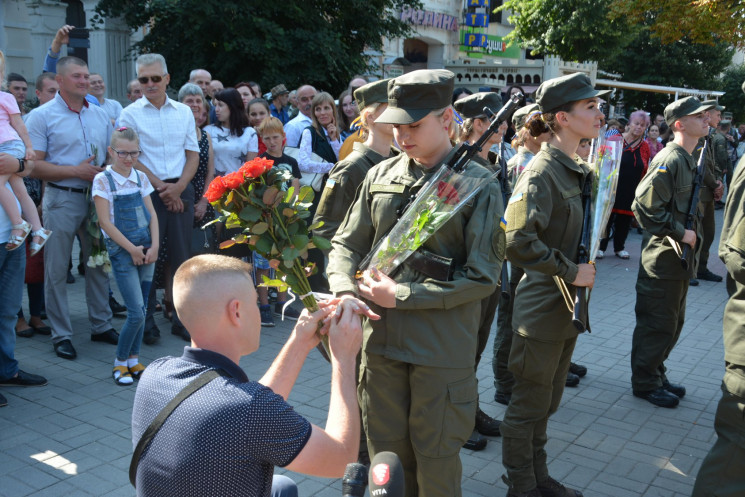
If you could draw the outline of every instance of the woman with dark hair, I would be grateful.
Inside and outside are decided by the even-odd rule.
[[[519,177],[505,213],[506,227],[506,254],[508,261],[526,271],[515,292],[512,325],[514,333],[509,357],[509,369],[515,379],[511,397],[500,428],[502,436],[502,463],[507,471],[508,497],[539,497],[548,495],[582,497],[582,492],[565,487],[549,475],[546,452],[548,419],[559,408],[578,334],[559,288],[559,283],[567,287],[572,299],[579,288],[592,287],[595,279],[595,266],[578,262],[578,248],[582,232],[583,218],[582,192],[586,182],[592,181],[592,173],[587,165],[574,159],[581,138],[595,138],[600,130],[602,114],[598,107],[599,98],[609,92],[594,90],[587,75],[576,73],[546,81],[537,90],[537,100],[542,118],[527,121],[531,136],[538,137],[549,131],[550,137]]]
[[[229,88],[218,92],[213,96],[217,124],[208,125],[203,129],[212,137],[216,175],[224,175],[231,172],[237,171],[244,162],[252,159],[258,155],[258,141],[256,133],[248,124],[248,119],[244,109],[240,93],[236,89]]]
[[[271,116],[271,110],[268,101],[262,98],[255,98],[248,102],[247,110],[249,126],[250,126],[256,130],[266,118]],[[260,136],[257,136],[258,140],[258,155],[261,155],[265,153],[267,149]]]
[[[341,93],[338,100],[339,106],[338,123],[339,121],[341,141],[344,142],[348,136],[352,134],[351,126],[353,121],[359,116],[359,110],[352,94],[352,90],[346,90]]]
[[[601,242],[597,258],[602,258],[608,245],[611,228],[613,232],[613,243],[616,256],[622,259],[629,259],[630,255],[625,249],[625,244],[634,215],[631,209],[631,205],[635,195],[636,188],[646,173],[651,154],[649,145],[644,138],[645,131],[649,125],[649,114],[642,110],[637,110],[631,114],[628,128],[623,134],[623,151],[619,171],[618,183],[615,201],[609,221],[606,236]]]
[[[251,86],[251,82],[241,82],[234,86],[235,90],[240,94],[243,104],[244,108],[247,113],[248,109],[249,102],[255,98],[258,98],[254,94],[254,92]]]

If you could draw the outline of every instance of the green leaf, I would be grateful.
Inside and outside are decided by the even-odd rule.
[[[326,251],[331,249],[332,248],[331,244],[326,238],[319,236],[313,236],[312,239],[314,245],[319,249],[323,251]]]
[[[286,217],[287,218],[292,217],[294,214],[295,216],[295,209],[289,208],[291,207],[287,207],[282,210],[282,215]]]
[[[294,222],[288,225],[287,226],[287,230],[290,236],[293,236],[298,233],[300,227],[300,223],[298,222]]]
[[[262,275],[262,283],[258,286],[265,287],[275,287],[281,292],[286,291],[288,287],[287,283],[279,279],[269,279],[266,275]]]
[[[264,234],[268,229],[268,224],[265,222],[255,223],[251,228],[251,232],[255,234],[260,235]]]
[[[282,257],[285,267],[291,268],[294,263],[294,261],[299,255],[299,250],[289,247],[285,247],[282,252]]]
[[[259,252],[263,256],[266,258],[270,253],[273,243],[271,239],[268,235],[265,235],[260,237],[257,241],[255,245],[255,250]]]
[[[317,229],[321,227],[325,224],[324,221],[319,221],[315,223],[308,227],[308,231],[311,231]]]
[[[309,240],[308,236],[304,235],[296,235],[292,237],[292,245],[293,243],[295,249],[299,251],[302,251],[307,245],[309,241]]]
[[[293,197],[295,192],[295,188],[292,186],[290,186],[287,191],[285,195],[284,202],[288,203],[289,204]]]
[[[298,202],[312,202],[315,193],[312,187],[306,185],[301,187],[297,199]]]
[[[250,223],[258,221],[260,219],[262,212],[260,209],[250,204],[246,204],[239,214],[239,217],[245,221]]]

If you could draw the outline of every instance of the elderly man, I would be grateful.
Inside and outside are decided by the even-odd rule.
[[[223,83],[219,80],[212,80],[209,85],[208,88],[206,96],[210,99],[213,97],[215,93],[224,89],[224,87]]]
[[[122,106],[118,101],[105,98],[106,86],[102,75],[98,73],[91,73],[89,78],[90,86],[90,95],[94,96],[100,106],[107,114],[113,125],[117,120],[122,110]]]
[[[21,306],[26,258],[24,250],[16,250],[12,251],[0,250],[0,286],[2,290],[2,298],[0,298],[0,386],[41,386],[46,384],[47,380],[40,376],[27,373],[19,369],[18,362],[14,357],[15,341],[15,333],[14,326],[16,322],[18,308]],[[0,175],[7,175],[22,172],[28,173],[33,167],[33,160],[23,164],[19,159],[7,154],[0,153]],[[0,209],[0,241],[3,245],[9,240],[11,229],[11,222],[4,210]],[[0,393],[0,407],[7,405],[7,399]],[[12,192],[10,185],[6,182],[5,187]]]
[[[190,72],[190,77],[188,82],[195,84],[200,87],[200,88],[205,95],[208,93],[209,87],[212,79],[211,75],[207,70],[203,69],[195,69]]]
[[[309,85],[304,85],[297,89],[297,104],[299,111],[298,115],[285,125],[286,142],[287,146],[298,147],[303,130],[312,124],[311,113],[311,105],[313,97],[316,95],[317,91],[315,88]]]
[[[290,120],[288,111],[289,93],[284,84],[279,84],[271,89],[271,94],[272,98],[270,106],[270,111],[272,116],[276,117],[281,121],[283,125],[287,124]]]
[[[56,80],[60,92],[50,101],[31,112],[26,122],[37,159],[33,176],[47,182],[42,206],[45,227],[54,232],[44,249],[46,311],[52,328],[52,338],[56,355],[66,359],[75,359],[76,353],[71,341],[73,333],[67,299],[66,284],[68,264],[75,235],[79,234],[82,241],[83,260],[87,260],[90,250],[89,236],[86,227],[89,209],[88,193],[94,176],[102,170],[112,128],[110,120],[101,108],[89,105],[85,98],[89,88],[89,73],[86,62],[75,57],[62,57],[57,64]],[[118,335],[111,325],[112,314],[108,301],[109,278],[100,267],[87,268],[85,281],[88,312],[92,328],[91,340],[117,344]]]
[[[127,98],[130,102],[134,102],[142,97],[142,90],[139,82],[137,79],[133,79],[128,83],[126,88],[127,90]]]
[[[182,357],[166,357],[151,363],[139,384],[133,406],[132,435],[135,443],[136,487],[140,496],[222,495],[243,496],[298,495],[294,485],[287,477],[273,478],[274,465],[310,475],[338,478],[344,473],[346,464],[355,461],[360,431],[355,379],[356,355],[360,349],[362,334],[358,312],[378,319],[360,300],[348,297],[311,315],[304,311],[286,343],[265,375],[259,381],[250,381],[239,365],[240,358],[258,350],[261,328],[250,266],[241,260],[219,255],[199,255],[182,264],[174,278],[174,304],[179,315],[192,334],[191,347],[185,347]],[[328,332],[332,367],[331,389],[326,429],[312,425],[286,402],[308,354],[319,342],[316,332],[323,318],[326,323],[321,332]],[[201,387],[174,408],[150,440],[140,441],[147,428],[153,429],[153,420],[167,413],[169,401],[194,384],[194,380],[203,381]]]
[[[160,246],[168,255],[166,263],[171,276],[190,255],[192,226],[194,214],[194,193],[191,181],[197,169],[199,149],[196,138],[194,117],[189,107],[169,98],[166,91],[170,78],[165,59],[160,54],[143,54],[136,61],[138,80],[142,86],[144,97],[126,107],[121,113],[119,122],[122,126],[134,129],[139,135],[142,153],[135,167],[145,173],[155,189],[151,197],[158,219]],[[158,341],[160,334],[153,317],[156,301],[156,285],[151,285],[143,341],[148,345]],[[175,314],[172,321],[172,333],[188,341],[190,336]],[[164,261],[160,257],[157,265],[163,265]]]
[[[59,85],[56,80],[54,73],[44,72],[37,79],[35,93],[39,101],[39,105],[43,105],[53,99],[59,91]]]

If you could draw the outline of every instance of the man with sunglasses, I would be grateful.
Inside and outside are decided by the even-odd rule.
[[[170,277],[174,274],[181,264],[190,257],[192,227],[194,212],[194,193],[191,181],[197,169],[199,149],[196,138],[194,117],[189,107],[169,98],[166,92],[170,80],[165,59],[160,54],[143,54],[136,61],[137,77],[144,97],[127,106],[120,115],[119,124],[135,130],[139,134],[141,154],[135,167],[145,173],[155,189],[151,196],[158,220],[161,255],[156,266],[156,273],[162,273],[163,253],[167,254]],[[155,285],[150,289],[143,342],[153,344],[159,340],[160,334],[153,317],[156,302]],[[172,319],[172,333],[189,342],[190,336],[175,314]]]
[[[71,340],[73,334],[67,298],[67,271],[75,234],[80,234],[83,247],[83,262],[88,259],[90,245],[85,227],[89,210],[89,192],[94,176],[101,171],[105,161],[108,142],[113,128],[105,111],[87,102],[85,97],[89,90],[89,71],[86,63],[77,57],[62,57],[57,63],[55,79],[59,86],[59,91],[53,99],[31,112],[26,122],[36,156],[33,176],[47,182],[42,206],[45,227],[53,232],[44,249],[46,311],[50,322],[55,353],[63,359],[73,359],[77,356]],[[109,303],[109,281],[102,266],[86,269],[86,298],[92,331],[91,340],[117,344],[118,335],[111,325],[112,312]]]

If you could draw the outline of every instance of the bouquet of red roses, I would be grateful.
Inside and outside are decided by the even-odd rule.
[[[248,244],[252,249],[268,260],[277,275],[274,279],[264,278],[262,285],[276,287],[281,291],[289,288],[300,297],[305,307],[312,313],[319,309],[307,277],[316,271],[315,265],[307,262],[308,250],[315,247],[324,250],[330,249],[330,242],[320,236],[312,236],[311,231],[321,225],[308,226],[307,221],[311,215],[308,209],[312,204],[314,193],[310,186],[303,186],[297,192],[292,186],[285,190],[285,186],[291,178],[291,173],[283,168],[273,168],[273,161],[261,158],[255,158],[243,164],[238,171],[213,179],[204,195],[219,215],[215,222],[224,222],[227,229],[243,228],[240,234],[220,244],[220,248],[227,248],[236,244]]]

